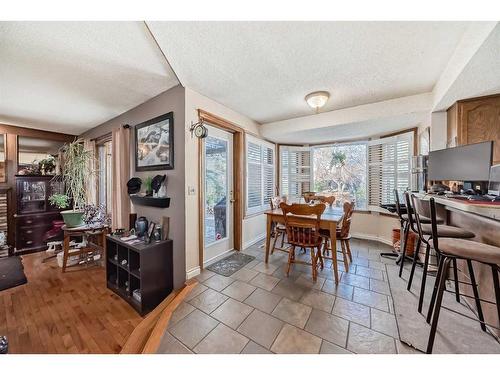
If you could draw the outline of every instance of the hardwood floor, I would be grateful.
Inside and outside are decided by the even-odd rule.
[[[28,283],[24,285],[0,292],[0,335],[8,336],[10,353],[118,353],[132,331],[142,319],[128,304],[106,288],[104,267],[92,267],[75,271],[69,270],[64,275],[54,259],[42,264],[45,253],[29,254],[22,257]]]

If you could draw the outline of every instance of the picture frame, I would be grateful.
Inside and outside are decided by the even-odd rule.
[[[149,225],[147,232],[147,236],[146,236],[148,244],[149,243],[150,243],[152,239],[154,230],[155,230],[156,224],[154,222],[150,222]]]
[[[135,133],[135,167],[136,171],[169,170],[174,169],[174,124],[173,111],[162,115],[139,124],[134,127]]]

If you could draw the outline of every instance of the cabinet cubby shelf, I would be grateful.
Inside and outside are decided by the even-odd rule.
[[[107,287],[127,302],[142,316],[154,309],[173,289],[173,249],[172,240],[166,240],[149,244],[142,243],[134,245],[127,243],[112,235],[108,235],[106,239],[106,271]],[[141,302],[133,298],[133,292],[138,288],[141,293]],[[127,267],[119,264],[123,259],[127,259]],[[114,255],[118,255],[118,262],[114,260]]]

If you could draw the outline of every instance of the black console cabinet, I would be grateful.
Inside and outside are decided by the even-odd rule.
[[[132,245],[120,240],[119,237],[108,235],[106,242],[106,271],[107,287],[126,301],[142,316],[151,311],[173,291],[173,245],[172,240],[166,240],[149,244],[138,244]],[[140,302],[133,298],[133,290],[140,290],[141,294]],[[126,265],[122,265],[123,260],[127,261]]]

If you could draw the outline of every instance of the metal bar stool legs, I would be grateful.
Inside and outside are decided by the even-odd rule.
[[[430,244],[428,243],[426,247],[426,252],[423,269],[419,299],[418,308],[418,312],[420,313],[422,312],[423,302],[425,294],[426,284],[427,272],[429,263],[430,253]],[[437,280],[439,277],[439,267],[438,269],[438,275],[436,275]]]
[[[454,279],[455,293],[455,297],[457,302],[460,302],[460,295],[459,286],[458,273],[457,262],[455,258],[453,258],[453,267]]]
[[[467,260],[467,264],[473,292],[479,319],[481,325],[481,329],[486,332],[486,326],[484,322],[484,318],[478,291],[473,268],[471,260]],[[499,316],[500,318],[500,313]]]
[[[442,302],[443,295],[445,287],[446,277],[447,271],[453,258],[444,257],[444,255],[440,261],[440,265],[438,271],[439,278],[435,284],[438,284],[436,289],[437,291],[435,310],[433,316],[433,318],[426,353],[428,354],[432,353],[439,316]]]
[[[500,320],[500,284],[499,280],[498,271],[499,271],[498,266],[494,265],[492,265],[492,272],[494,287],[496,302],[498,316],[499,322]]]
[[[407,288],[408,291],[410,291],[416,266],[418,262],[418,257],[422,241],[419,235],[418,238],[415,251],[414,252],[413,260],[409,278]]]
[[[403,230],[404,230],[401,243],[400,248],[401,246],[401,255],[400,264],[399,277],[401,277],[404,266],[404,262],[406,255],[406,251],[408,239],[409,238],[410,226],[409,222],[407,222]]]

